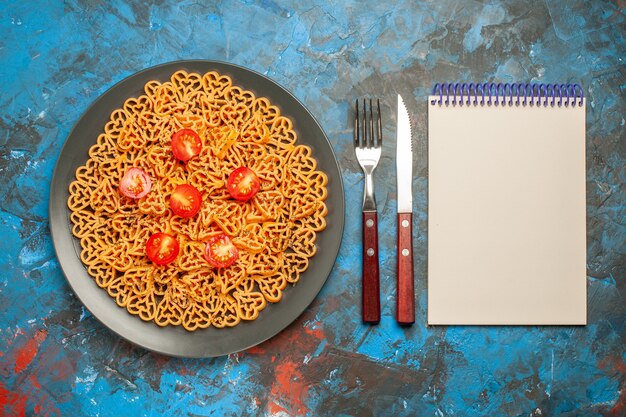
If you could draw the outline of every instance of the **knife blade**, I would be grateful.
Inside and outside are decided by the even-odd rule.
[[[413,163],[412,142],[412,132],[409,114],[403,99],[398,95],[397,133],[396,150],[398,227],[397,264],[397,302],[396,319],[399,324],[409,325],[415,322],[414,283],[412,239],[412,167]]]

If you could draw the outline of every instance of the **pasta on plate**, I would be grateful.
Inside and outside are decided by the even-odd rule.
[[[80,240],[82,261],[97,284],[130,313],[160,326],[182,326],[189,331],[214,326],[218,328],[235,326],[243,320],[255,320],[268,303],[279,302],[287,285],[297,283],[316,251],[315,235],[326,227],[327,176],[318,169],[310,147],[298,143],[291,121],[266,99],[234,85],[229,77],[213,72],[202,74],[177,71],[168,82],[149,81],[142,96],[127,99],[121,109],[116,109],[89,152],[88,161],[76,170],[76,179],[70,184],[68,204],[74,236]],[[229,175],[244,166],[255,173],[258,180],[257,194],[244,201],[233,198],[228,188]],[[184,183],[200,191],[202,202],[196,214],[186,217],[173,213],[171,199],[175,190]],[[154,263],[146,252],[151,236],[164,233],[174,237],[180,249],[174,260],[166,264]],[[199,152],[185,162],[175,156],[172,149],[172,136],[184,129],[194,131],[200,139]],[[238,255],[228,267],[216,267],[207,259],[207,244],[225,236]],[[120,182],[131,169],[142,170],[149,178],[149,192],[139,198],[130,198],[120,192]]]

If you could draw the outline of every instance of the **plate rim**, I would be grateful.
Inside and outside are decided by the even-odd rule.
[[[48,221],[51,238],[56,258],[62,272],[73,293],[84,307],[90,312],[93,317],[112,333],[134,345],[150,351],[169,356],[185,358],[206,358],[223,356],[243,351],[260,344],[276,336],[296,321],[315,300],[319,295],[336,265],[343,240],[343,236],[345,229],[345,191],[339,161],[332,145],[320,123],[307,106],[290,91],[282,85],[269,77],[257,71],[243,66],[220,60],[186,59],[165,62],[145,68],[124,77],[98,95],[80,115],[73,125],[66,137],[56,160],[50,183],[50,194],[48,208]],[[338,228],[337,233],[338,238],[335,253],[330,255],[331,261],[325,269],[319,287],[308,303],[302,303],[293,318],[285,325],[265,335],[255,342],[230,351],[217,354],[176,352],[153,346],[141,340],[133,340],[110,326],[102,318],[95,314],[85,301],[77,289],[63,266],[63,262],[59,252],[58,235],[63,234],[63,229],[53,219],[52,213],[56,210],[54,192],[59,186],[60,179],[58,178],[63,155],[67,153],[67,149],[70,145],[70,140],[83,120],[107,97],[115,91],[120,85],[129,80],[166,67],[175,66],[183,67],[187,65],[199,65],[231,67],[239,71],[247,72],[254,76],[259,77],[272,84],[297,103],[300,107],[310,118],[319,131],[332,156],[331,163],[337,170],[336,187],[338,196],[339,224],[332,227]],[[131,318],[156,326],[154,322],[146,322],[124,310]],[[122,309],[113,301],[111,297],[107,295],[112,301],[111,308]],[[135,97],[134,93],[129,93],[124,100]],[[197,329],[192,334],[213,328]],[[70,240],[76,239],[69,229]],[[107,291],[103,288],[96,287],[100,291]],[[91,276],[93,285],[96,281]],[[213,69],[215,71],[221,74],[219,70]],[[84,265],[79,257],[79,262]]]

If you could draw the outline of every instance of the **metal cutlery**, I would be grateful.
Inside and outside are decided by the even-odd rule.
[[[412,163],[413,159],[412,148],[412,133],[408,111],[401,96],[398,95],[397,135],[396,150],[397,188],[398,233],[397,256],[397,305],[396,318],[398,323],[408,325],[414,323],[415,319],[414,284],[412,237]]]
[[[373,173],[380,159],[383,139],[380,106],[380,101],[376,99],[376,121],[373,112],[373,102],[369,98],[369,110],[367,101],[363,99],[362,118],[359,109],[359,102],[357,98],[354,122],[354,146],[357,159],[365,175],[362,214],[363,269],[362,280],[362,321],[368,323],[378,323],[380,319],[380,296],[377,221],[377,210],[374,192]]]

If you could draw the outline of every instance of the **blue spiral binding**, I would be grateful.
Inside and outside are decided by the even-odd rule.
[[[492,106],[522,106],[565,107],[577,105],[582,107],[584,95],[582,87],[578,84],[519,83],[436,83],[432,92],[433,97],[439,95],[438,99],[431,100],[432,105],[457,105]]]

